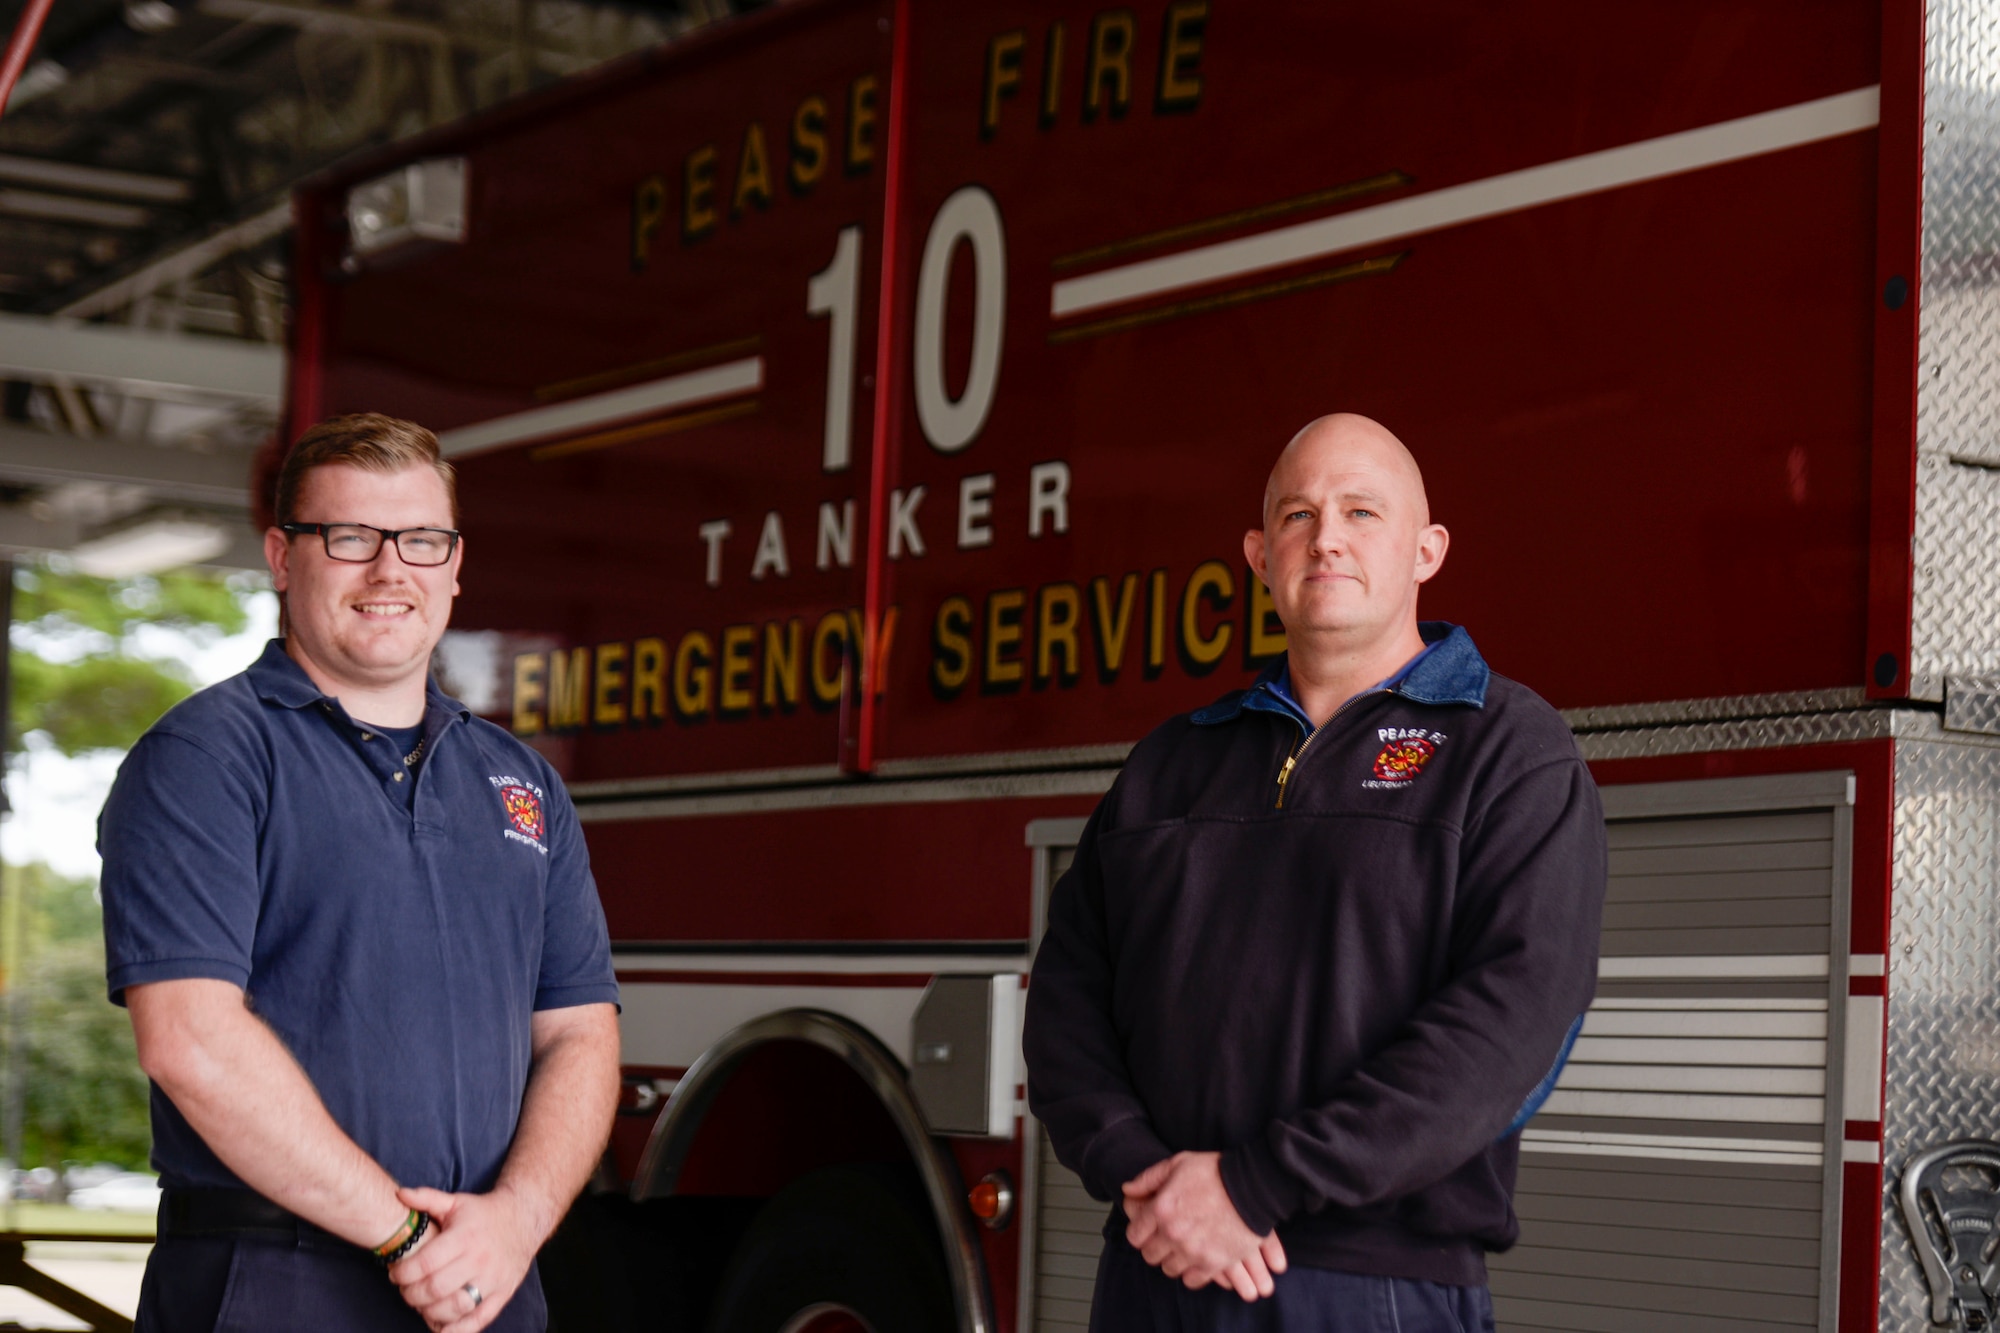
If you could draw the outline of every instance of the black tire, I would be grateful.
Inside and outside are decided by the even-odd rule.
[[[861,1324],[871,1333],[951,1333],[957,1325],[941,1245],[922,1195],[906,1172],[879,1166],[845,1165],[815,1171],[774,1196],[752,1220],[721,1278],[711,1310],[707,1333],[809,1333]]]
[[[583,1195],[538,1257],[550,1314],[549,1333],[701,1333],[722,1268],[764,1201],[738,1198],[673,1197],[637,1204],[616,1193]]]

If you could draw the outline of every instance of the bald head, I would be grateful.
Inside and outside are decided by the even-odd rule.
[[[1283,449],[1268,478],[1263,501],[1263,519],[1267,526],[1271,522],[1273,506],[1289,495],[1304,494],[1313,478],[1332,472],[1374,475],[1382,485],[1393,487],[1397,507],[1414,517],[1418,526],[1429,524],[1428,502],[1421,471],[1409,449],[1383,425],[1367,417],[1351,413],[1334,413],[1317,418],[1298,431]]]
[[[1319,417],[1297,433],[1282,451],[1267,481],[1261,525],[1245,533],[1245,557],[1268,588],[1287,633],[1293,678],[1318,679],[1334,702],[1384,676],[1423,647],[1416,617],[1418,588],[1437,573],[1448,549],[1449,533],[1431,522],[1422,474],[1409,450],[1380,423],[1352,413]]]

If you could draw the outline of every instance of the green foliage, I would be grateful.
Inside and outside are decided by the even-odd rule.
[[[144,1169],[150,1152],[149,1083],[138,1064],[133,1034],[126,1013],[108,1002],[105,991],[105,959],[99,939],[52,946],[28,963],[24,977],[29,997],[25,1037],[27,1092],[23,1131],[23,1165],[57,1165],[65,1161],[108,1161],[131,1169]]]
[[[128,748],[160,715],[194,689],[194,677],[176,653],[244,630],[255,580],[239,576],[223,579],[184,573],[122,580],[97,579],[45,565],[19,565],[14,571],[14,619],[10,631],[12,692],[7,745],[17,753],[33,732],[65,754]],[[3,994],[22,1002],[23,1166],[58,1166],[65,1161],[103,1161],[134,1168],[145,1167],[150,1150],[149,1085],[139,1067],[128,1017],[106,1000],[101,915],[91,880],[64,878],[42,865],[4,868],[7,890],[21,894],[20,974],[0,979]]]
[[[20,890],[24,895],[22,954],[29,959],[53,946],[85,942],[102,943],[102,914],[94,882],[87,878],[62,876],[45,864],[38,862],[23,866],[8,865],[0,869],[6,890]],[[0,973],[0,989],[4,989],[4,975]]]
[[[22,995],[25,1002],[23,1066],[26,1077],[22,1164],[58,1166],[65,1161],[100,1161],[142,1169],[150,1152],[149,1083],[139,1068],[128,1016],[106,1000],[101,910],[91,880],[62,877],[40,864],[5,868],[8,889],[24,894]]]
[[[40,732],[63,754],[129,747],[163,712],[191,692],[195,684],[183,663],[145,648],[146,631],[165,628],[208,641],[241,631],[248,622],[245,603],[252,586],[249,580],[182,573],[109,581],[25,564],[16,568],[9,747],[18,753],[28,732]]]
[[[247,624],[240,588],[222,578],[186,573],[108,580],[25,565],[17,571],[14,616],[17,623],[56,632],[72,629],[92,630],[113,640],[122,640],[141,624],[184,630],[216,630],[225,635],[241,631]]]
[[[14,682],[13,737],[34,729],[45,733],[61,752],[72,755],[91,749],[127,749],[155,719],[191,692],[192,686],[179,664],[109,656],[91,656],[69,663],[53,663],[17,649],[13,658]]]

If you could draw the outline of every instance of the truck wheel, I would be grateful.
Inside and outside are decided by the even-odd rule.
[[[549,1333],[700,1333],[725,1263],[761,1205],[754,1199],[676,1196],[636,1203],[620,1194],[582,1194],[537,1259],[550,1312]]]
[[[709,1333],[951,1333],[955,1326],[950,1287],[939,1242],[920,1193],[906,1173],[880,1166],[843,1165],[812,1172],[774,1196],[753,1219],[722,1275],[708,1324]]]

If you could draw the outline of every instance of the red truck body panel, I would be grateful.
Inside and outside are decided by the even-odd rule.
[[[1377,415],[1415,448],[1454,549],[1425,613],[1466,623],[1494,664],[1563,707],[1858,686],[1867,682],[1877,132],[1863,128],[1059,317],[1051,299],[1065,281],[1817,101],[1875,85],[1881,18],[1867,4],[1637,5],[1581,22],[1567,9],[1218,6],[1192,28],[1165,4],[1131,12],[1129,61],[1098,75],[1096,116],[1084,104],[1103,14],[1062,6],[912,6],[906,106],[890,104],[890,5],[839,3],[775,11],[706,42],[599,76],[542,108],[430,138],[421,151],[465,155],[472,184],[468,240],[380,268],[330,275],[311,301],[318,410],[401,413],[444,431],[731,359],[759,361],[759,387],[696,410],[541,436],[461,460],[469,560],[457,625],[505,632],[513,650],[590,650],[584,716],[549,714],[545,657],[517,714],[576,782],[855,762],[860,698],[837,686],[843,648],[864,638],[865,571],[878,559],[887,639],[873,756],[884,761],[1121,742],[1246,680],[1276,642],[1239,550],[1275,450],[1306,419],[1335,408]],[[977,433],[948,452],[929,443],[915,384],[921,256],[942,204],[968,184],[986,192],[1000,221],[1005,271],[995,384]],[[807,288],[848,226],[860,227],[848,463],[823,470],[830,318],[809,314]],[[963,240],[942,265],[941,390],[969,399],[979,257]],[[893,115],[906,116],[908,160],[892,210],[903,237],[888,286],[906,355],[876,366],[886,152]],[[870,513],[872,468],[908,503],[923,552],[889,550],[893,513]],[[794,124],[822,106],[819,176],[797,192]],[[853,502],[847,565],[817,550],[821,506]],[[1031,512],[1033,468],[1067,465],[1066,511]],[[323,182],[304,214],[317,219],[380,160]],[[1043,67],[1059,25],[1062,75],[1045,125]],[[996,37],[1003,41],[992,133],[981,124]],[[785,559],[750,573],[773,513]],[[711,588],[703,523],[728,522]],[[1188,50],[1163,84],[1163,46],[1175,31]],[[895,420],[873,419],[879,373]]]

